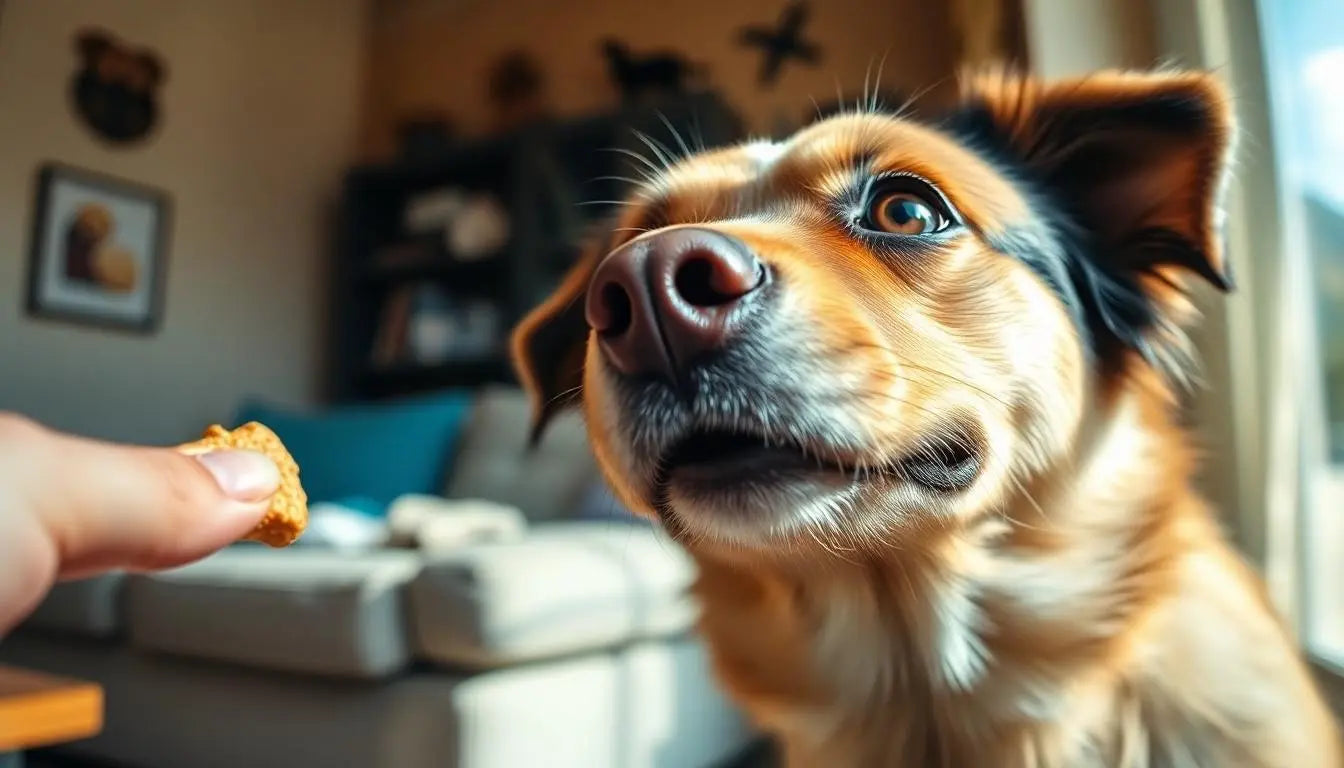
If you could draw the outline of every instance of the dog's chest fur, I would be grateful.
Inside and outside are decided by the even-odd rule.
[[[791,768],[798,766],[1078,766],[1293,765],[1334,766],[1329,755],[1299,753],[1330,727],[1322,712],[1284,718],[1306,684],[1272,621],[1244,614],[1255,611],[1238,587],[1213,584],[1232,577],[1217,552],[1196,555],[1189,577],[1222,594],[1223,606],[1208,607],[1204,597],[1172,597],[1127,631],[1101,638],[1079,626],[1041,624],[1017,636],[998,635],[991,616],[998,612],[1012,625],[1011,609],[987,607],[952,585],[940,594],[888,582],[815,578],[808,584],[706,569],[703,586],[715,595],[706,600],[702,625],[722,681],[759,723],[780,737]]]
[[[757,721],[780,738],[789,766],[1131,766],[1239,765],[1254,766],[1334,766],[1337,756],[1304,753],[1302,744],[1322,744],[1331,725],[1325,712],[1282,713],[1311,698],[1300,694],[1309,683],[1263,598],[1220,538],[1209,514],[1181,483],[1155,487],[1125,483],[1127,468],[1102,449],[1109,466],[1096,483],[1074,482],[1062,494],[1039,488],[1031,495],[1046,516],[1067,525],[1068,535],[1018,527],[1016,535],[997,517],[962,530],[931,530],[895,551],[842,553],[826,562],[769,566],[732,563],[701,555],[702,626],[720,678]],[[1117,435],[1131,462],[1150,462],[1131,435]],[[1029,514],[1009,501],[1009,516]]]
[[[812,573],[804,580],[783,580],[774,575],[706,572],[703,583],[706,599],[703,626],[724,681],[765,727],[781,735],[791,765],[978,765],[1002,755],[1010,743],[1071,758],[1070,765],[1082,754],[1049,724],[1067,715],[1076,730],[1098,736],[1114,718],[1115,701],[1076,681],[1093,672],[1085,662],[1105,644],[1058,636],[1056,658],[1022,659],[1022,650],[996,636],[984,586],[965,575],[938,574],[910,566],[856,566],[852,573]],[[739,578],[737,599],[724,597],[723,579]]]

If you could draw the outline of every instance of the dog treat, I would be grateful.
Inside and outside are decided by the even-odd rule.
[[[198,454],[220,449],[241,449],[262,453],[275,462],[281,477],[281,483],[264,518],[243,538],[278,548],[287,546],[299,538],[308,523],[307,497],[300,482],[298,466],[277,435],[267,427],[257,422],[248,422],[231,431],[219,425],[211,425],[200,440],[180,446],[179,450],[189,454]]]

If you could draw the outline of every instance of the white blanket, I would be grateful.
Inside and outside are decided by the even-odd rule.
[[[426,495],[408,495],[398,498],[391,506],[387,514],[391,546],[414,547],[429,551],[442,551],[480,542],[516,540],[522,538],[527,528],[526,517],[515,507],[479,499],[449,499]]]
[[[385,518],[378,518],[338,504],[314,503],[309,510],[309,524],[299,543],[311,546],[322,546],[346,550],[367,550],[390,546],[428,551],[443,551],[483,542],[517,540],[526,535],[527,519],[516,507],[478,499],[449,499],[428,495],[407,495],[398,498],[390,505]]]

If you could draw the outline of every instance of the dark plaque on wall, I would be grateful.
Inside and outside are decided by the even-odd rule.
[[[114,145],[129,145],[142,141],[152,132],[160,118],[158,91],[166,75],[165,67],[157,55],[147,50],[128,47],[103,30],[86,30],[76,36],[75,47],[78,58],[78,65],[70,83],[71,97],[76,114],[85,126],[102,140]]]

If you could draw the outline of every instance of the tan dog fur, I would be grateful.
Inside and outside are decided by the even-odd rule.
[[[858,468],[874,467],[913,445],[941,413],[969,413],[983,432],[987,462],[974,486],[954,499],[911,499],[877,478],[804,521],[782,509],[778,525],[757,531],[724,528],[709,511],[672,494],[667,503],[680,524],[672,533],[699,563],[700,626],[722,684],[760,726],[779,737],[788,766],[989,766],[1008,768],[1115,766],[1339,768],[1338,729],[1256,576],[1226,542],[1214,514],[1191,488],[1195,454],[1176,420],[1173,376],[1132,350],[1109,348],[1092,363],[1064,306],[1033,271],[987,244],[1032,214],[1033,202],[1010,177],[954,138],[915,121],[852,113],[810,126],[780,145],[751,144],[681,159],[631,196],[630,206],[550,299],[516,329],[514,353],[542,419],[572,390],[581,399],[596,456],[619,497],[633,509],[657,518],[656,489],[624,440],[626,422],[602,351],[572,314],[601,255],[645,231],[691,223],[721,229],[744,241],[781,276],[791,365],[808,385],[845,396],[828,418],[859,437],[831,449]],[[1082,190],[1102,240],[1142,226],[1162,226],[1194,244],[1203,260],[1182,268],[1160,264],[1139,282],[1168,323],[1151,331],[1159,363],[1184,349],[1178,326],[1191,318],[1182,287],[1192,271],[1227,283],[1215,218],[1233,131],[1227,94],[1212,76],[1199,73],[1108,73],[1057,84],[994,73],[967,81],[966,101],[979,103],[1029,165],[1046,170],[1092,136],[1057,135],[1096,111],[1177,97],[1204,110],[1196,135],[1160,130],[1104,139],[1134,142],[1138,170],[1103,190]],[[845,184],[856,163],[930,180],[965,219],[966,234],[915,264],[890,263],[834,225],[809,198]]]

